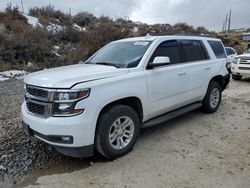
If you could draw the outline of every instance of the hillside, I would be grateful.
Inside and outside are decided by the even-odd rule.
[[[86,12],[81,12],[73,16],[64,13],[51,6],[30,9],[28,15],[20,13],[17,7],[12,7],[8,5],[5,11],[0,13],[0,71],[12,69],[24,69],[30,71],[76,63],[87,58],[98,49],[109,42],[118,39],[137,36],[145,36],[148,32],[152,35],[163,34],[179,33],[183,32],[188,33],[195,33],[213,35],[221,37],[226,45],[235,46],[239,53],[245,49],[240,42],[240,34],[234,36],[232,41],[231,35],[218,34],[201,27],[195,28],[185,23],[178,23],[174,25],[166,24],[159,24],[151,25],[135,22],[129,20],[119,19],[113,20],[108,17],[98,17]]]

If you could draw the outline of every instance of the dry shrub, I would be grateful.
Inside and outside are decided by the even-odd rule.
[[[48,6],[43,7],[39,8],[39,7],[30,8],[29,10],[29,14],[32,16],[38,17],[42,16],[46,18],[52,18],[57,19],[64,24],[68,24],[71,20],[71,16],[62,12],[63,11],[57,10],[55,9],[53,5],[49,4]]]
[[[91,14],[87,12],[79,12],[81,13],[77,13],[73,18],[73,22],[83,27],[83,26],[87,26],[92,23],[96,20],[96,17]]]
[[[173,26],[173,30],[176,32],[180,32],[181,34],[181,32],[190,33],[196,33],[196,30],[192,27],[194,26],[191,26],[185,23],[178,23]]]
[[[69,49],[66,56],[65,61],[66,64],[74,64],[79,62],[82,61],[86,60],[87,56],[89,53],[89,49],[88,45],[87,45],[84,43],[80,43],[76,45],[75,44],[74,48]]]

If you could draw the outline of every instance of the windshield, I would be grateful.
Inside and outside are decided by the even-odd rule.
[[[117,42],[111,43],[105,46],[87,61],[86,63],[91,64],[100,64],[105,65],[114,66],[118,68],[130,68],[135,67],[138,65],[144,54],[150,45],[152,41],[127,41],[125,42]]]

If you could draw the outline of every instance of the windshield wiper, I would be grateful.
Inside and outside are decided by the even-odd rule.
[[[104,65],[116,67],[116,68],[120,68],[120,66],[116,64],[105,62],[94,62],[96,63],[90,62],[86,62],[86,64],[91,64]]]

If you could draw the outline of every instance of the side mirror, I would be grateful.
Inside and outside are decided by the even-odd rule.
[[[163,66],[170,64],[170,61],[169,57],[165,56],[158,56],[154,58],[153,62],[149,64],[149,68],[151,68]]]

